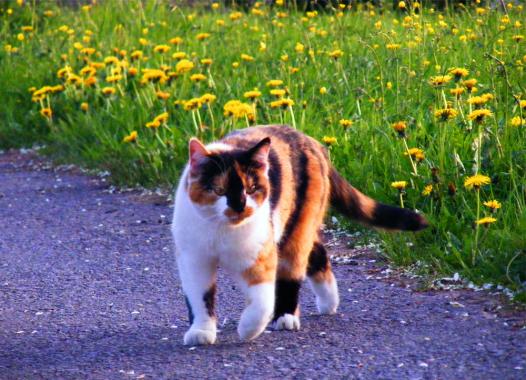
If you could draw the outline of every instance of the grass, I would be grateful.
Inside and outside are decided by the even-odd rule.
[[[59,160],[110,171],[116,184],[173,185],[187,159],[187,140],[194,134],[209,143],[231,130],[257,124],[288,123],[327,144],[333,163],[355,186],[379,200],[421,210],[429,219],[433,227],[419,234],[380,234],[389,257],[398,265],[422,264],[432,276],[458,272],[475,282],[502,284],[521,293],[526,279],[526,172],[526,94],[524,90],[526,57],[522,6],[509,6],[504,13],[480,5],[442,12],[410,8],[396,12],[362,5],[316,13],[301,13],[282,7],[257,7],[245,13],[223,8],[178,8],[159,1],[113,1],[74,10],[41,3],[11,1],[0,5],[0,36],[4,44],[0,52],[0,103],[0,149],[45,143],[47,151]],[[465,187],[467,178],[483,175],[476,185]],[[483,205],[489,200],[498,200],[500,209]],[[280,97],[271,93],[274,88],[284,90]],[[271,79],[283,82],[272,87]]]

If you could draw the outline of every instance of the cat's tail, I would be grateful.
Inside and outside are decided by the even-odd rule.
[[[330,202],[333,207],[342,214],[358,221],[364,224],[385,229],[392,230],[418,231],[427,227],[428,223],[424,217],[412,210],[386,205],[378,202],[362,193],[350,184],[332,167],[330,170],[330,181],[331,187]]]

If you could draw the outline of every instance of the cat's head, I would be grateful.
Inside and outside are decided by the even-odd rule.
[[[204,218],[234,225],[241,224],[255,214],[257,210],[265,204],[269,195],[268,162],[270,147],[270,138],[266,137],[248,149],[244,150],[218,144],[212,145],[208,150],[198,139],[192,138],[189,143],[190,166],[189,171],[187,188],[190,199]]]

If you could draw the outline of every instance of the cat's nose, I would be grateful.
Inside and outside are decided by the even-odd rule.
[[[241,198],[235,199],[230,199],[227,201],[227,205],[236,212],[240,213],[244,211],[245,209],[246,201],[246,197],[244,196],[239,197]]]

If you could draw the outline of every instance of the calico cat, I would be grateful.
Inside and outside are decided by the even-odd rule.
[[[189,141],[189,162],[182,175],[176,193],[172,231],[176,248],[176,258],[190,317],[191,326],[184,336],[184,345],[214,344],[216,337],[216,319],[214,309],[216,270],[219,264],[235,277],[248,301],[242,314],[237,329],[240,339],[249,340],[256,338],[272,319],[275,329],[298,330],[300,326],[298,299],[301,284],[306,275],[315,295],[318,311],[323,314],[335,313],[339,303],[337,284],[325,249],[320,238],[320,228],[329,205],[345,215],[367,225],[393,230],[419,231],[427,226],[426,219],[413,211],[381,204],[363,194],[349,184],[331,165],[325,148],[315,140],[289,127],[272,125],[254,127],[235,131],[218,142],[206,146],[194,138]]]

